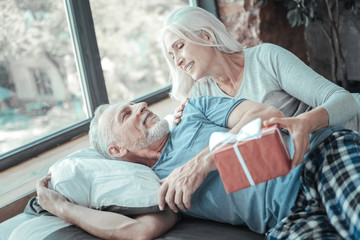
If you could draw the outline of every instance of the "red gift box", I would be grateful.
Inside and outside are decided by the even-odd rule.
[[[290,155],[284,138],[280,130],[276,125],[271,127],[262,129],[260,138],[247,141],[229,144],[216,151],[212,154],[219,173],[227,193],[231,193],[275,178],[281,176],[288,174],[290,171]]]

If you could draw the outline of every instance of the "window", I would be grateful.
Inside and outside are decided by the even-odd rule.
[[[169,76],[168,67],[162,53],[159,40],[161,29],[166,18],[172,10],[189,4],[189,0],[159,0],[149,1],[139,0],[127,1],[109,0],[105,1],[99,0],[90,0],[90,4],[95,27],[96,36],[101,58],[101,62],[109,99],[110,103],[134,99],[150,92],[169,85]]]
[[[189,4],[201,6],[216,10],[215,1],[185,0],[124,1],[112,0],[52,0],[8,0],[0,9],[0,90],[0,171],[7,168],[78,136],[87,133],[90,121],[95,108],[103,103],[124,101],[125,100],[154,102],[167,96],[170,86],[168,80],[168,70],[157,38],[165,17],[174,9]]]
[[[41,0],[37,1],[23,0],[9,0],[0,11],[1,20],[0,61],[0,148],[1,156],[5,155],[65,128],[90,118],[90,114],[84,106],[84,95],[81,90],[81,82],[76,68],[75,59],[65,12],[64,2],[60,1],[53,1]]]
[[[91,0],[91,10],[89,0],[77,0],[51,1],[45,0],[9,0],[1,10],[0,18],[2,21],[0,43],[0,170],[5,169],[79,135],[87,133],[92,114],[96,107],[103,103],[127,100],[145,100],[149,103],[167,95],[169,87],[167,68],[162,56],[156,34],[166,16],[172,9],[188,4],[187,0],[180,0],[169,2],[165,0],[151,1],[101,1]],[[96,37],[94,31],[93,18],[95,19]],[[155,96],[148,94],[155,90]],[[132,49],[127,52],[122,49]],[[105,82],[108,88],[106,92]]]
[[[53,95],[53,91],[50,77],[47,71],[45,70],[38,69],[35,69],[31,70],[33,78],[36,84],[37,88],[37,92],[39,96],[49,95]]]

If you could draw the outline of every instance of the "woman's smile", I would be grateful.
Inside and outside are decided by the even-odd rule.
[[[193,66],[194,65],[194,61],[190,62],[190,64],[188,64],[185,70],[187,72],[189,72]]]

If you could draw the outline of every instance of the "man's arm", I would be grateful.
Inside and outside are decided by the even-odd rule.
[[[111,212],[99,211],[74,204],[67,201],[63,196],[56,192],[47,188],[50,178],[49,174],[37,183],[37,191],[39,203],[44,209],[68,222],[76,225],[93,235],[103,239],[154,239],[162,235],[175,225],[177,219],[177,215],[170,211],[142,215],[132,218],[127,217],[123,215]]]
[[[166,203],[174,212],[178,212],[178,207],[184,211],[185,211],[191,208],[191,196],[202,183],[211,171],[216,170],[216,166],[212,156],[211,157],[209,148],[207,147],[188,162],[182,166],[177,168],[166,178],[160,181],[161,185],[158,195],[159,197],[159,205],[160,209],[164,209]],[[284,117],[284,114],[275,108],[267,105],[246,100],[242,102],[233,109],[228,118],[227,127],[231,129],[230,132],[237,133],[242,126],[254,119],[260,117],[263,121],[268,120],[274,117]]]
[[[267,105],[259,103],[246,100],[240,104],[235,107],[229,116],[227,126],[230,130],[230,132],[235,134],[238,133],[241,128],[246,124],[252,120],[256,118],[261,118],[264,122],[272,118],[282,118],[286,116],[283,113],[274,107]]]

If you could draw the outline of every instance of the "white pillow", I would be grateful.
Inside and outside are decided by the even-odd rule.
[[[148,167],[143,165],[122,161],[106,159],[93,148],[88,148],[76,152],[55,163],[50,169],[51,175],[50,188],[60,193],[70,201],[77,204],[91,208],[116,212],[127,215],[135,215],[159,211],[157,204],[157,198],[158,190],[160,186],[158,176]]]

